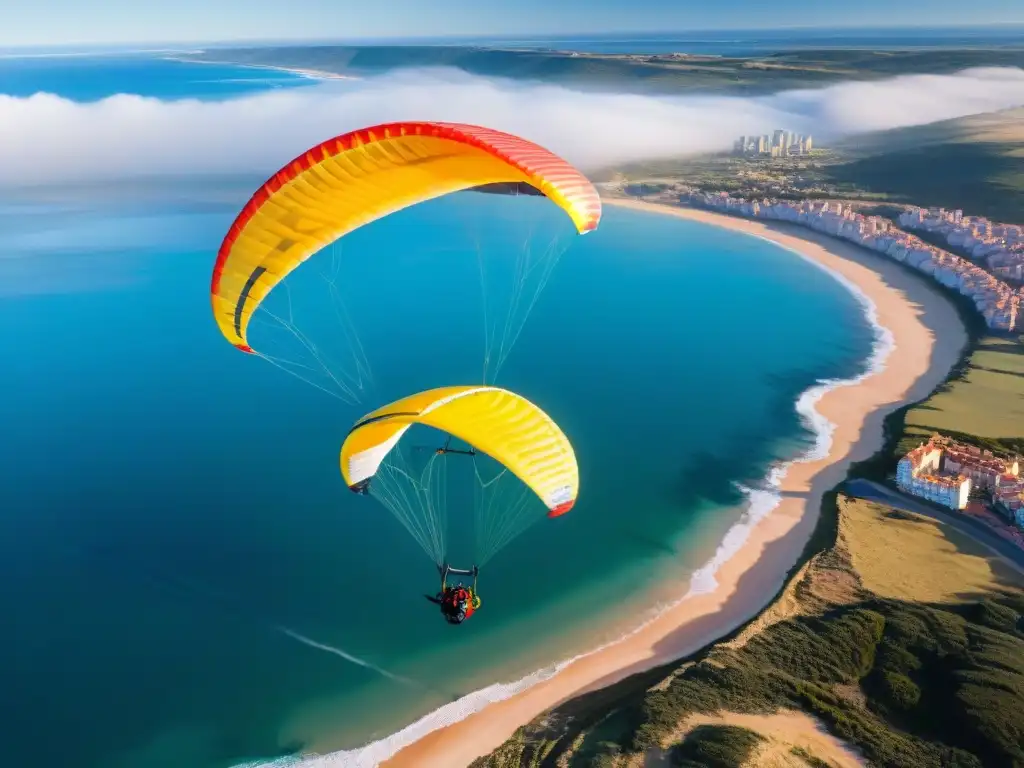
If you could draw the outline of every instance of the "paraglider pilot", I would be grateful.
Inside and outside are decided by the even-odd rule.
[[[434,597],[426,596],[428,600],[439,605],[443,616],[448,623],[458,625],[473,615],[476,610],[480,608],[481,601],[477,591],[478,566],[474,566],[471,570],[455,569],[446,563],[439,566],[441,577],[441,591]],[[460,581],[454,586],[450,587],[447,583],[447,577],[452,574],[459,575],[473,575],[473,586],[467,587]]]

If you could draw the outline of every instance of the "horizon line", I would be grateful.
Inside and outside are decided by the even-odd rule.
[[[554,42],[560,40],[619,40],[633,36],[656,39],[680,35],[687,36],[713,34],[771,34],[789,32],[834,32],[838,36],[857,32],[875,34],[882,32],[896,33],[961,32],[1004,30],[1007,35],[1021,34],[1024,46],[1024,21],[1001,22],[994,21],[970,25],[940,24],[925,27],[904,25],[796,25],[744,28],[695,28],[661,31],[642,29],[612,31],[566,32],[467,33],[450,35],[424,35],[383,37],[370,35],[355,37],[294,37],[278,38],[258,37],[194,39],[190,40],[76,41],[61,43],[30,43],[0,44],[0,52],[34,49],[64,50],[77,47],[182,46],[212,45],[217,46],[250,45],[264,47],[282,47],[286,45],[320,45],[343,46],[409,45],[424,44],[442,45],[447,42],[469,44],[475,41],[521,41]]]

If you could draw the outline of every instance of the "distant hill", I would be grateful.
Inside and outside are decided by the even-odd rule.
[[[901,151],[930,146],[960,143],[981,143],[1007,145],[1013,155],[1024,157],[1024,107],[965,117],[922,125],[875,132],[848,138],[835,144],[835,148],[856,155],[874,155],[888,151]]]
[[[827,167],[827,175],[835,184],[851,184],[868,191],[883,192],[892,200],[920,205],[963,209],[968,213],[985,215],[1000,221],[1024,223],[1024,109],[1015,109],[942,122],[924,126],[872,133],[847,140],[836,147],[847,161]]]
[[[994,66],[1024,66],[1024,48],[890,51],[850,50],[812,50],[782,53],[756,58],[733,58],[679,54],[639,55],[584,54],[550,50],[522,50],[461,46],[291,46],[206,51],[181,57],[187,59],[315,70],[361,77],[409,67],[450,67],[483,76],[538,80],[582,87],[607,88],[663,92],[707,91],[742,93],[758,93],[804,87],[815,87],[845,79],[875,79],[910,73],[949,73],[971,67]]]
[[[817,151],[813,157],[776,160],[740,158],[727,154],[659,159],[605,168],[591,175],[596,181],[608,181],[621,174],[634,182],[686,184],[707,190],[726,191],[746,197],[821,198],[959,208],[972,215],[981,215],[1003,222],[1024,224],[1024,109],[1019,108],[912,127],[862,134]]]

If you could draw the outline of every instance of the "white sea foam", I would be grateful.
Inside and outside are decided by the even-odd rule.
[[[772,465],[760,487],[739,486],[747,498],[747,507],[741,519],[728,530],[712,558],[693,573],[686,593],[674,601],[660,606],[635,628],[617,640],[540,670],[512,683],[497,683],[471,693],[426,715],[397,733],[359,748],[320,755],[282,758],[274,761],[245,763],[243,768],[372,768],[432,732],[460,721],[492,704],[502,701],[551,678],[576,661],[599,652],[640,632],[661,615],[693,596],[711,593],[719,586],[715,577],[720,568],[741,550],[756,524],[778,507],[782,500],[781,489],[784,478],[794,464],[816,461],[828,457],[836,425],[816,410],[815,406],[829,392],[842,387],[853,386],[884,370],[887,360],[896,347],[892,332],[880,324],[876,305],[858,286],[841,274],[796,250],[762,237],[766,241],[791,252],[831,276],[855,297],[873,331],[874,341],[864,371],[853,378],[820,380],[801,394],[794,405],[805,426],[814,436],[811,446],[798,457]]]

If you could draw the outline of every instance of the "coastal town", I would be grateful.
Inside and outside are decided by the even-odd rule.
[[[943,208],[909,208],[899,216],[899,224],[903,228],[939,236],[955,251],[985,265],[996,276],[1017,284],[1024,282],[1024,227],[994,223],[983,217],[965,216],[962,210],[947,211]]]
[[[851,204],[840,201],[813,200],[795,201],[772,199],[750,200],[723,192],[705,192],[679,184],[647,198],[673,204],[683,204],[742,217],[792,223],[845,240],[889,257],[933,278],[937,282],[970,300],[989,328],[1004,332],[1020,331],[1024,325],[1024,289],[1012,285],[970,258],[954,254],[902,229],[887,217],[861,214]],[[901,218],[944,233],[962,248],[969,248],[972,256],[1012,276],[1024,268],[1024,234],[1019,226],[994,224],[984,219],[965,217],[961,212],[948,213],[942,209],[912,209],[907,210]]]
[[[967,216],[960,210],[907,207],[895,221],[881,216],[861,214],[848,202],[815,200],[795,201],[773,199],[751,200],[721,192],[707,192],[679,184],[648,195],[647,199],[719,212],[739,217],[784,222],[799,225],[855,244],[905,264],[969,300],[991,330],[1010,333],[1024,330],[1024,289],[1011,283],[1020,281],[1024,267],[1024,227],[994,223],[984,218]],[[945,508],[966,514],[983,523],[1005,538],[1024,548],[1024,480],[1020,473],[1024,458],[999,455],[937,434],[908,453],[898,463],[894,484],[903,492]],[[941,238],[961,252],[959,256],[905,230],[915,230],[933,239]]]
[[[908,208],[899,218],[900,226],[940,234],[971,257],[955,255],[903,230],[887,218],[860,214],[847,203],[823,201],[794,202],[774,200],[754,201],[684,189],[678,200],[700,207],[746,217],[783,221],[798,224],[851,242],[904,263],[970,300],[991,330],[1010,332],[1024,330],[1024,291],[993,275],[1019,276],[1024,262],[1024,233],[1020,226],[996,224],[980,217],[968,217],[958,210]],[[1024,483],[1020,476],[1020,457],[999,457],[990,452],[937,435],[908,454],[898,463],[896,482],[901,491],[951,509],[966,512],[1018,545],[1024,547]]]

